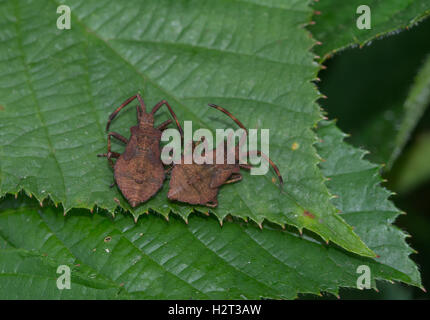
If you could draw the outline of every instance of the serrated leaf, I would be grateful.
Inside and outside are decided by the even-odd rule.
[[[328,160],[321,164],[324,175],[330,178],[328,185],[331,192],[339,196],[334,199],[335,205],[341,210],[343,218],[354,227],[354,229],[360,236],[379,257],[375,260],[381,263],[392,267],[409,275],[413,284],[417,284],[421,282],[418,268],[408,256],[414,252],[405,241],[408,235],[392,224],[401,212],[389,199],[392,193],[380,185],[382,181],[380,174],[381,166],[373,164],[363,159],[366,154],[364,150],[357,149],[345,143],[337,144],[343,140],[345,136],[333,123],[324,123],[318,133],[323,141],[322,146],[318,148],[319,153]]]
[[[168,222],[155,215],[145,216],[135,224],[130,216],[119,215],[113,220],[102,212],[92,215],[86,210],[75,210],[64,219],[62,212],[51,207],[40,209],[37,203],[26,200],[21,207],[0,211],[0,287],[0,298],[64,298],[73,299],[94,298],[203,299],[223,299],[294,298],[299,293],[314,293],[327,292],[337,295],[339,287],[356,287],[358,265],[368,265],[371,271],[372,287],[376,288],[376,280],[394,280],[420,286],[420,278],[417,268],[408,256],[412,251],[404,241],[405,234],[391,224],[399,212],[387,198],[389,193],[378,185],[380,181],[378,167],[362,160],[363,152],[342,143],[343,135],[333,124],[325,124],[318,132],[323,140],[317,149],[328,158],[322,170],[331,177],[330,188],[339,195],[337,204],[342,208],[345,219],[353,225],[358,233],[380,257],[372,259],[351,254],[334,245],[330,246],[306,233],[301,237],[293,230],[270,226],[263,229],[240,221],[226,222],[222,228],[214,218],[192,215],[187,225],[175,216]],[[63,264],[72,267],[72,282],[70,290],[58,290],[56,286],[56,267]],[[17,204],[6,198],[0,205]],[[350,188],[344,188],[346,179]]]
[[[384,36],[389,33],[393,33],[412,26],[426,17],[430,15],[430,3],[426,0],[407,0],[403,1],[389,0],[382,1],[376,0],[370,0],[365,2],[358,0],[343,1],[335,0],[318,1],[314,6],[315,10],[322,13],[314,17],[315,25],[310,29],[317,40],[322,42],[321,46],[314,50],[324,59],[338,51],[354,45],[363,45],[376,38]],[[361,14],[357,14],[357,8],[362,5],[367,5],[371,11],[371,29],[359,29],[357,26],[357,20]]]
[[[394,36],[375,42],[370,46],[360,49],[347,50],[327,63],[328,69],[320,73],[321,80],[320,91],[329,97],[323,103],[324,108],[328,113],[329,117],[339,119],[338,125],[344,131],[351,134],[350,142],[356,146],[363,147],[370,151],[369,159],[377,163],[387,163],[383,170],[388,172],[418,123],[425,123],[421,119],[424,111],[430,101],[428,97],[428,85],[426,80],[424,63],[430,51],[430,44],[427,40],[430,35],[430,18],[418,26]]]
[[[4,107],[0,114],[0,194],[15,193],[22,189],[41,201],[48,196],[56,203],[62,203],[65,209],[102,207],[114,212],[119,198],[122,208],[131,209],[116,188],[108,188],[114,177],[105,159],[97,159],[96,154],[106,150],[106,135],[103,129],[108,116],[116,106],[142,88],[148,106],[162,99],[169,100],[181,120],[193,120],[193,127],[223,128],[231,126],[225,116],[205,107],[208,102],[225,106],[251,128],[271,128],[271,157],[279,166],[286,179],[286,193],[281,194],[269,175],[256,177],[245,174],[242,183],[222,188],[219,198],[220,207],[212,211],[221,221],[228,213],[244,219],[249,218],[260,224],[265,219],[282,225],[286,223],[314,231],[326,240],[330,240],[355,253],[370,256],[375,256],[337,214],[324,183],[324,179],[317,165],[319,160],[313,146],[317,138],[311,129],[320,118],[319,108],[315,101],[319,95],[310,83],[318,69],[309,50],[314,42],[303,28],[311,13],[306,2],[290,1],[274,3],[270,1],[129,1],[126,6],[115,1],[69,1],[72,13],[72,30],[58,30],[56,26],[58,1],[2,1],[0,11],[2,22],[0,37],[5,45],[0,48],[0,104]],[[186,219],[195,207],[167,202],[165,195],[165,188],[152,200],[133,212],[135,218],[151,209],[168,216],[171,210]],[[111,128],[128,137],[130,126],[135,123],[135,112],[131,108],[116,119]],[[164,111],[156,120],[164,120],[169,116]],[[114,145],[119,152],[121,145]]]

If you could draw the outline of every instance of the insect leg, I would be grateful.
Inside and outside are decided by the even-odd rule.
[[[128,140],[126,138],[115,132],[109,132],[108,135],[108,144],[107,149],[108,149],[106,154],[100,154],[97,156],[102,157],[107,157],[109,163],[112,168],[114,167],[114,162],[113,164],[112,158],[119,158],[120,154],[115,152],[112,152],[111,149],[111,138],[112,136],[124,143],[127,144],[128,142]]]
[[[120,157],[120,154],[116,152],[110,152],[110,156],[109,153],[100,154],[96,155],[99,157],[103,157],[118,158]]]
[[[109,132],[108,135],[108,143],[110,146],[110,137],[112,136],[114,137],[120,141],[126,144],[128,144],[128,139],[124,137],[118,133],[114,132]]]
[[[242,175],[238,174],[236,175],[232,175],[232,178],[224,182],[224,184],[228,184],[236,182],[242,180]]]
[[[101,157],[107,157],[109,164],[112,168],[114,168],[114,164],[112,160],[110,159],[114,158],[116,159],[120,157],[120,154],[115,152],[111,152],[110,149],[107,153],[103,154],[99,154],[96,156]]]
[[[109,165],[110,163],[111,167],[114,167],[114,164],[112,160],[111,161],[112,156],[109,156],[110,155],[112,155],[111,148],[111,137],[114,137],[127,145],[128,141],[126,138],[119,134],[115,132],[109,132],[108,135],[108,157]]]
[[[172,165],[165,170],[165,174],[169,174],[171,170],[172,170],[174,166]]]
[[[250,170],[252,167],[252,165],[244,164],[239,164],[240,168],[247,169],[245,170]]]
[[[166,100],[159,101],[153,108],[151,112],[152,115],[154,115],[158,110],[161,106],[166,105],[175,121],[179,131],[180,131],[181,137],[183,137],[183,131],[178,119],[176,115],[171,107]]]
[[[218,202],[217,199],[213,199],[215,200],[210,201],[205,204],[205,206],[214,208],[218,206]]]
[[[123,104],[114,111],[109,117],[109,119],[106,126],[106,131],[108,131],[111,122],[116,116],[119,112],[120,110],[126,106],[138,96],[136,95],[134,95],[123,102]]]
[[[167,127],[171,122],[172,124],[172,120],[170,119],[164,122],[159,126],[156,128],[161,131],[162,131],[167,128]]]

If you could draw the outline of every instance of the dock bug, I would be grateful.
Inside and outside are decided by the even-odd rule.
[[[233,183],[242,180],[242,176],[240,173],[240,168],[249,170],[253,167],[248,164],[239,164],[239,145],[235,149],[235,164],[227,164],[227,146],[224,145],[224,163],[220,164],[200,164],[194,163],[186,164],[184,161],[184,155],[182,155],[180,164],[175,164],[171,172],[168,195],[167,199],[196,205],[202,205],[210,207],[217,207],[218,203],[217,197],[219,189],[222,185]],[[278,177],[281,188],[283,184],[283,179],[278,168],[275,163],[259,150],[246,153],[247,158],[253,152],[267,159],[274,170]],[[247,133],[248,131],[242,123],[227,110],[217,105],[209,104],[209,106],[217,109],[226,114]],[[215,160],[217,148],[212,150],[213,159]],[[192,148],[194,152],[196,146],[193,142]]]
[[[182,134],[182,129],[175,114],[167,101],[163,100],[156,104],[150,113],[147,113],[145,103],[139,94],[129,98],[109,116],[108,122],[106,126],[106,131],[108,131],[111,122],[122,109],[135,99],[137,98],[140,104],[136,107],[138,124],[130,128],[131,135],[129,139],[115,132],[108,132],[108,138],[107,153],[97,155],[101,157],[107,157],[108,162],[114,170],[114,178],[116,183],[124,196],[133,208],[146,201],[156,194],[161,187],[165,179],[165,170],[160,157],[161,151],[160,143],[162,132],[172,121],[171,119],[164,122],[157,127],[154,127],[154,114],[165,104],[175,121],[181,134]],[[121,154],[111,151],[111,136],[126,144],[125,151]],[[112,158],[118,159],[114,163]]]

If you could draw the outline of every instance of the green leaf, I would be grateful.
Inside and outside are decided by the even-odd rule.
[[[100,276],[95,273],[85,273],[80,269],[90,269],[84,266],[82,268],[78,265],[74,266],[70,265],[72,276],[73,290],[59,290],[56,285],[57,280],[61,273],[57,274],[58,262],[62,259],[56,258],[51,258],[43,254],[35,253],[28,250],[11,248],[9,249],[0,249],[0,283],[2,283],[2,291],[0,295],[6,299],[34,299],[38,297],[41,299],[76,299],[84,297],[87,299],[104,299],[123,298],[128,296],[121,293],[121,287],[113,282],[103,278],[99,280]]]
[[[129,216],[119,215],[113,220],[104,212],[91,214],[86,210],[75,209],[64,219],[62,210],[49,207],[40,209],[35,201],[25,200],[21,207],[0,211],[0,288],[0,298],[66,298],[70,299],[99,298],[200,299],[204,298],[221,299],[295,298],[298,293],[314,293],[326,292],[338,295],[339,287],[356,287],[358,265],[368,265],[371,271],[371,286],[376,289],[376,280],[400,281],[421,287],[418,269],[408,257],[412,251],[404,241],[405,234],[391,224],[399,212],[387,198],[389,193],[379,186],[378,167],[362,160],[363,153],[342,142],[343,135],[332,123],[324,124],[318,132],[323,141],[317,148],[327,159],[322,169],[330,179],[330,188],[338,194],[337,205],[342,208],[345,219],[354,226],[357,232],[380,257],[371,259],[349,253],[335,245],[328,245],[307,233],[301,236],[293,229],[283,230],[272,224],[261,230],[254,225],[245,223],[240,220],[227,221],[222,228],[213,217],[193,215],[186,224],[174,216],[168,222],[155,215],[145,216],[136,223]],[[59,275],[55,272],[60,264],[72,267],[71,290],[57,290],[56,280]],[[0,206],[18,205],[8,197]]]
[[[423,123],[422,114],[426,106],[430,101],[426,99],[428,88],[423,65],[430,51],[430,44],[427,40],[430,35],[430,18],[418,26],[400,34],[375,42],[370,46],[359,49],[348,50],[327,62],[327,70],[320,73],[321,82],[320,91],[329,97],[322,104],[330,117],[339,119],[338,125],[344,131],[351,134],[351,143],[364,148],[370,151],[369,159],[378,163],[386,163],[385,172],[390,169],[418,122]],[[415,79],[422,69],[421,74],[414,83]]]
[[[343,133],[332,123],[324,123],[318,133],[324,143],[317,150],[327,160],[321,164],[324,175],[330,178],[328,185],[331,192],[338,196],[334,200],[336,206],[341,210],[343,218],[354,227],[354,229],[370,248],[380,256],[376,261],[401,271],[409,275],[412,283],[417,284],[421,282],[417,266],[407,257],[413,251],[404,240],[408,235],[395,226],[391,225],[401,213],[388,198],[393,194],[380,185],[382,181],[380,174],[381,166],[373,164],[363,159],[367,152],[353,147],[345,143],[340,143],[347,135]]]
[[[56,203],[62,203],[66,213],[72,208],[92,208],[96,206],[114,212],[118,198],[123,209],[131,209],[117,188],[109,188],[114,176],[105,159],[96,158],[96,154],[106,150],[106,134],[103,129],[110,113],[124,100],[142,89],[148,106],[162,99],[168,99],[181,120],[192,120],[194,129],[205,126],[211,129],[231,127],[232,123],[226,116],[207,107],[207,103],[216,103],[226,107],[250,128],[270,128],[271,157],[279,166],[286,179],[285,192],[281,194],[270,176],[251,176],[245,173],[241,183],[222,188],[219,198],[220,206],[212,212],[221,220],[229,214],[261,224],[264,219],[282,225],[287,224],[311,230],[353,252],[368,256],[375,256],[337,213],[330,200],[323,176],[317,166],[320,160],[312,144],[317,140],[312,129],[321,117],[318,105],[314,102],[319,96],[311,83],[318,69],[309,50],[314,44],[304,27],[312,12],[305,1],[173,1],[130,1],[124,6],[115,1],[71,1],[72,30],[57,30],[56,25],[56,8],[60,3],[53,1],[36,1],[1,1],[0,6],[2,21],[0,36],[4,44],[0,49],[0,139],[0,194],[17,193],[22,189],[42,201],[48,196]],[[151,209],[167,216],[171,210],[186,219],[194,209],[206,209],[168,202],[166,198],[167,181],[162,192],[132,213],[136,218]],[[117,118],[110,128],[128,137],[130,128],[135,122],[135,111],[131,107]],[[162,112],[156,119],[158,123],[168,118],[167,112]],[[115,150],[122,151],[123,146],[115,145]]]
[[[430,3],[426,0],[406,0],[402,1],[392,0],[378,1],[380,0],[369,0],[365,2],[358,0],[341,1],[337,0],[326,0],[317,2],[313,8],[321,14],[314,17],[315,23],[311,30],[316,39],[322,42],[322,46],[315,48],[315,52],[324,59],[340,50],[354,45],[358,45],[362,46],[372,40],[400,30],[411,27],[429,15],[430,15]],[[356,13],[358,7],[364,4],[370,7],[371,13],[371,29],[358,29],[356,24],[357,20],[360,15]]]

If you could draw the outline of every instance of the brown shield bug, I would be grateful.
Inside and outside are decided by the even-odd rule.
[[[224,154],[225,159],[223,164],[200,164],[194,163],[188,164],[184,163],[184,155],[181,156],[181,163],[173,165],[169,186],[168,199],[196,205],[202,205],[210,207],[216,207],[218,203],[217,197],[219,189],[222,185],[233,183],[242,180],[242,175],[239,173],[241,168],[250,170],[252,166],[248,164],[239,164],[239,146],[235,146],[235,164],[227,164],[227,150],[225,145]],[[253,152],[266,158],[278,176],[281,188],[283,184],[283,179],[278,168],[275,163],[258,150]],[[208,105],[219,110],[226,114],[243,129],[248,132],[244,125],[235,117],[230,112],[219,106],[210,104]],[[211,151],[215,160],[217,147]],[[252,153],[248,151],[246,157]],[[193,151],[195,146],[193,142]]]
[[[131,137],[128,139],[115,132],[108,132],[108,138],[107,153],[97,155],[101,157],[107,157],[109,163],[114,170],[114,179],[119,188],[132,207],[136,207],[137,205],[150,199],[161,187],[165,178],[165,172],[163,164],[160,157],[161,151],[160,143],[162,132],[172,121],[171,119],[164,122],[157,127],[154,127],[154,114],[165,104],[175,121],[181,134],[182,134],[182,129],[175,114],[167,101],[163,100],[156,104],[150,113],[147,113],[145,103],[139,94],[129,98],[110,115],[106,127],[107,132],[111,122],[122,109],[135,99],[137,98],[140,105],[136,106],[137,113],[138,125],[130,127]],[[125,151],[121,154],[111,151],[111,136],[126,144]],[[112,158],[118,159],[114,163]]]

